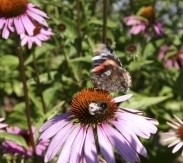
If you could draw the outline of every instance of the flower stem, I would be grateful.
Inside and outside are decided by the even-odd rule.
[[[41,100],[43,111],[44,114],[46,114],[46,108],[44,98],[43,99],[42,86],[40,82],[39,73],[39,71],[37,65],[35,54],[35,50],[33,53],[33,61],[35,72],[36,77],[36,81],[38,85],[39,92]]]
[[[77,8],[77,24],[78,38],[78,56],[79,58],[82,54],[81,55],[82,43],[81,28],[81,19],[80,4],[80,0],[77,0],[76,6]]]
[[[107,41],[107,36],[106,38],[107,32],[107,18],[108,4],[108,0],[103,0],[103,38],[102,39],[103,43],[106,43]]]
[[[36,150],[34,140],[33,134],[31,126],[31,121],[30,116],[31,118],[29,105],[28,90],[26,80],[25,70],[24,61],[23,55],[22,53],[22,49],[20,45],[19,45],[17,49],[18,49],[18,56],[19,60],[20,72],[22,80],[24,94],[25,102],[25,109],[28,127],[30,134],[30,139],[33,151],[33,155],[34,155],[33,159],[34,163],[38,162],[37,161],[36,154]]]

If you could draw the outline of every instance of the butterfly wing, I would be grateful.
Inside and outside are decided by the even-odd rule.
[[[93,68],[92,70],[93,74],[92,81],[95,87],[100,88],[106,90],[110,92],[114,92],[118,91],[127,92],[129,88],[131,85],[131,78],[129,73],[123,67],[122,69],[122,64],[121,62],[115,55],[112,48],[104,44],[98,44],[96,47],[95,51],[94,49],[94,57],[92,58],[93,64]]]

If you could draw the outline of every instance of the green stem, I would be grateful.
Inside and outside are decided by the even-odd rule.
[[[77,24],[78,38],[78,56],[79,58],[82,54],[81,55],[82,43],[81,28],[81,19],[80,4],[80,0],[77,0],[76,4],[77,10]]]
[[[34,154],[33,161],[35,163],[37,163],[36,150],[35,144],[34,142],[34,138],[31,126],[31,121],[30,117],[31,117],[29,105],[28,90],[26,80],[25,70],[24,61],[21,45],[19,45],[17,49],[18,51],[19,64],[20,68],[20,72],[22,80],[24,94],[25,102],[25,108],[27,123],[30,135],[30,139],[33,151],[33,156]]]
[[[46,108],[44,98],[43,99],[42,86],[40,82],[39,73],[39,71],[37,65],[36,59],[35,52],[33,52],[33,61],[35,72],[36,77],[36,81],[38,85],[39,92],[41,99],[42,106],[43,110],[43,113],[46,114]]]
[[[107,19],[108,5],[108,0],[104,0],[103,3],[103,38],[102,39],[103,43],[107,43],[107,35],[106,37],[107,33]]]

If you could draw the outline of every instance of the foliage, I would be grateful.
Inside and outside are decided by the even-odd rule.
[[[27,81],[31,112],[31,123],[38,128],[42,125],[45,120],[61,112],[67,111],[73,96],[82,89],[88,87],[92,87],[91,79],[92,55],[92,51],[96,43],[102,42],[103,28],[102,1],[81,0],[78,9],[77,1],[71,0],[62,0],[64,1],[55,0],[51,1],[45,0],[40,1],[36,0],[32,0],[32,3],[36,4],[48,14],[50,18],[48,22],[54,33],[54,36],[40,47],[36,46],[29,50],[25,46],[23,49],[25,64],[25,70]],[[142,140],[148,151],[149,159],[142,158],[142,162],[159,163],[163,161],[167,163],[171,163],[176,160],[180,153],[172,155],[171,150],[161,144],[159,132],[168,131],[168,127],[165,122],[174,114],[183,119],[182,113],[183,109],[183,76],[182,67],[178,70],[173,67],[169,68],[164,67],[163,59],[158,59],[158,54],[161,46],[165,44],[172,46],[177,50],[181,47],[183,39],[183,26],[182,22],[183,8],[183,1],[158,1],[155,3],[156,9],[156,18],[162,22],[165,31],[165,35],[159,36],[152,34],[147,38],[142,35],[131,35],[129,32],[129,27],[124,24],[123,17],[135,14],[144,4],[140,2],[132,4],[125,0],[109,1],[108,7],[107,24],[107,41],[114,47],[116,54],[122,62],[124,67],[129,71],[132,77],[132,86],[129,92],[134,94],[132,99],[127,102],[121,104],[121,106],[143,110],[147,116],[157,119],[160,123],[158,133],[149,140],[146,141]],[[1,116],[6,117],[6,123],[13,126],[16,125],[27,130],[27,121],[25,115],[25,108],[23,88],[19,68],[19,63],[17,55],[17,43],[13,36],[7,40],[0,39],[0,108]],[[33,55],[35,55],[38,69],[41,86],[37,83],[36,74],[36,70],[34,64]],[[130,45],[138,47],[135,53],[128,53],[125,48]],[[9,134],[9,139],[25,146],[24,141],[19,138],[11,137]],[[43,114],[43,108],[40,93],[42,91],[47,113]],[[6,134],[0,138],[7,138]],[[2,160],[6,162],[7,157]],[[78,16],[79,12],[80,18]]]

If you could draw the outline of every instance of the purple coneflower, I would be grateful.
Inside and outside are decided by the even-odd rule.
[[[176,146],[173,149],[172,153],[173,153],[177,152],[181,147],[182,149],[183,143],[183,121],[181,119],[174,115],[175,119],[176,120],[169,120],[171,121],[166,123],[173,129],[171,132],[164,133],[166,134],[166,139],[163,141],[170,141],[171,143],[168,147]],[[183,149],[182,151],[182,157],[183,155]]]
[[[124,19],[125,22],[127,26],[132,26],[131,30],[130,28],[130,33],[136,35],[140,33],[147,35],[148,33],[149,28],[152,27],[156,34],[159,35],[163,35],[164,33],[164,29],[163,31],[162,24],[160,22],[156,21],[152,23],[152,24],[148,22],[149,21],[144,18],[139,16],[135,16],[136,15],[132,16],[129,16]]]
[[[178,50],[174,48],[167,45],[163,45],[160,49],[158,56],[158,58],[163,60],[163,63],[166,68],[173,68],[173,67],[178,70],[179,69],[182,67],[183,63],[183,47],[182,47]]]
[[[150,6],[149,6],[142,8],[139,14],[137,15],[128,16],[124,18],[124,21],[127,26],[132,26],[131,30],[130,28],[130,33],[136,35],[140,33],[144,34],[146,36],[150,35],[148,33],[148,32],[151,27],[155,32],[158,35],[163,35],[164,33],[164,31],[162,27],[162,23],[155,19],[155,12],[154,7]]]
[[[5,154],[10,154],[19,155],[27,157],[29,157],[33,156],[33,152],[32,147],[30,141],[30,136],[29,131],[20,129],[21,128],[14,126],[16,127],[7,127],[6,130],[9,133],[22,136],[25,140],[27,144],[28,148],[28,149],[15,143],[11,141],[7,140],[2,143],[2,149],[3,149]],[[46,140],[39,142],[39,143],[36,147],[36,154],[38,155],[42,155],[47,146],[49,141],[47,140]],[[35,134],[35,127],[32,127],[33,134]]]
[[[0,11],[0,30],[2,30],[2,37],[6,39],[9,37],[10,32],[15,32],[18,34],[26,33],[30,36],[34,35],[34,31],[35,27],[34,22],[36,22],[43,25],[44,26],[48,27],[48,25],[45,19],[45,18],[49,18],[48,17],[41,9],[34,5],[28,2],[28,0],[1,0]]]
[[[40,136],[40,140],[46,140],[52,138],[46,153],[44,161],[49,162],[61,149],[61,151],[58,157],[57,163],[63,163],[72,162],[79,163],[84,162],[91,163],[98,162],[98,151],[102,155],[104,159],[108,163],[114,163],[115,159],[113,147],[117,149],[117,150],[124,160],[131,163],[140,162],[139,154],[145,157],[147,156],[146,148],[142,145],[137,136],[145,138],[149,138],[151,134],[156,133],[157,129],[155,125],[159,124],[156,120],[142,116],[141,117],[142,112],[135,110],[124,108],[120,108],[117,104],[128,99],[133,95],[130,94],[113,98],[111,94],[106,91],[101,89],[89,88],[90,89],[85,89],[78,93],[73,99],[70,106],[70,111],[64,114],[59,115],[54,117],[46,122],[40,129],[41,134]],[[97,150],[97,146],[99,146],[100,150]]]
[[[34,34],[31,36],[28,35],[23,33],[21,35],[20,33],[21,42],[21,46],[25,46],[23,45],[28,44],[28,48],[31,49],[33,44],[35,43],[36,45],[40,46],[42,45],[42,41],[46,41],[50,39],[50,38],[53,34],[52,30],[49,28],[45,28],[37,26],[34,30]]]

